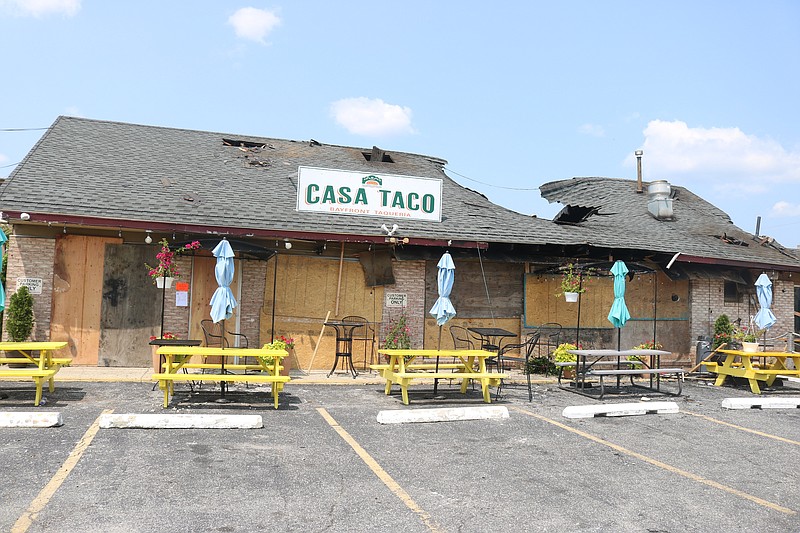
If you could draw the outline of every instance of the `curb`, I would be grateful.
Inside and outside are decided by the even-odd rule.
[[[672,414],[680,412],[678,406],[675,402],[640,402],[636,403],[604,404],[600,405],[569,406],[564,409],[562,416],[569,418],[586,418],[616,416],[624,416],[654,414]]]
[[[117,428],[122,429],[259,429],[264,427],[261,415],[221,415],[199,414],[105,414],[100,416],[99,427],[103,429]]]
[[[486,407],[443,408],[404,410],[387,410],[379,411],[377,418],[378,423],[385,424],[416,423],[495,419],[509,418],[508,409],[504,406],[488,406]]]
[[[36,428],[53,427],[63,425],[63,419],[60,412],[7,412],[5,413],[0,413],[0,427],[5,428],[18,428],[25,427]]]

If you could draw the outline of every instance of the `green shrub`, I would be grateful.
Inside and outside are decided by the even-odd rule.
[[[726,314],[722,314],[715,320],[714,327],[714,336],[712,345],[712,349],[717,349],[721,344],[726,344],[730,345],[733,338],[734,327],[729,318]]]
[[[27,287],[22,286],[10,297],[6,311],[7,315],[6,322],[6,328],[10,339],[15,342],[20,342],[28,340],[33,330],[34,319],[33,310],[33,298]]]
[[[525,370],[526,374],[554,374],[557,372],[557,368],[552,360],[546,356],[540,356],[536,357],[533,357],[528,360]]]

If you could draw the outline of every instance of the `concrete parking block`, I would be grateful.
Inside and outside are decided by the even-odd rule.
[[[800,408],[800,397],[755,397],[753,398],[727,398],[722,401],[722,407],[728,409],[754,409],[777,408]]]
[[[104,429],[114,428],[133,429],[257,429],[263,427],[262,417],[258,415],[222,415],[200,414],[105,414],[100,417],[99,426]]]
[[[509,418],[508,409],[504,406],[488,406],[484,407],[443,408],[402,410],[385,410],[378,412],[377,421],[382,424],[459,421],[469,420]]]
[[[6,413],[0,413],[0,427],[7,428],[29,427],[34,428],[39,428],[59,426],[63,425],[63,419],[60,412],[8,412]]]
[[[675,402],[640,402],[636,403],[604,404],[596,405],[567,406],[563,411],[561,415],[567,418],[583,418],[656,414],[671,414],[680,412],[678,406]]]

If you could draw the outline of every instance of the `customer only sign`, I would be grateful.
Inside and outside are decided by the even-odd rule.
[[[442,179],[368,173],[300,166],[298,172],[298,186],[297,210],[347,215],[363,215],[435,221],[441,221]]]
[[[41,294],[43,287],[43,279],[39,278],[34,278],[22,277],[16,279],[17,285],[17,289],[23,286],[27,287],[31,294]]]

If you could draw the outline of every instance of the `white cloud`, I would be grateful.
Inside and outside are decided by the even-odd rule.
[[[605,137],[605,131],[603,127],[599,125],[591,124],[582,124],[578,129],[578,131],[583,134],[596,137]]]
[[[364,97],[341,99],[331,104],[331,112],[337,123],[341,125],[351,133],[363,135],[385,135],[415,133],[411,123],[412,112],[410,108],[387,103],[380,99],[371,99]]]
[[[644,130],[645,140],[643,146],[645,161],[651,175],[662,179],[685,178],[719,184],[725,188],[747,192],[764,192],[774,185],[800,183],[800,152],[788,151],[775,141],[745,134],[738,128],[693,128],[681,121],[670,121],[652,120]],[[627,162],[633,166],[634,158],[631,154]]]
[[[228,18],[228,23],[233,26],[237,36],[241,38],[265,44],[265,37],[275,28],[281,23],[281,19],[274,13],[270,11],[249,7],[245,7],[238,10]]]
[[[81,0],[0,0],[0,6],[4,11],[8,11],[17,16],[27,16],[40,17],[52,14],[62,14],[68,16],[74,16],[81,9]]]
[[[792,204],[788,202],[784,201],[779,201],[772,206],[771,214],[776,217],[800,217],[800,204]]]
[[[78,117],[84,117],[84,116],[81,111],[77,106],[69,106],[65,109],[65,113],[67,116]]]

